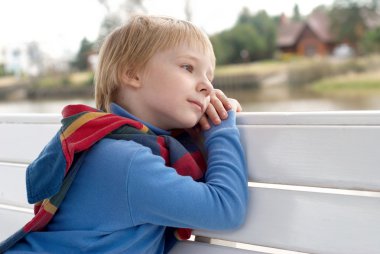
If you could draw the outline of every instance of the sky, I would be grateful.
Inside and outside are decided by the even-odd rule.
[[[28,42],[37,41],[42,50],[53,57],[71,56],[77,52],[81,40],[85,37],[92,41],[97,38],[101,22],[107,13],[106,8],[100,4],[98,0],[2,0],[0,4],[0,48],[5,47],[17,47]],[[292,14],[294,5],[297,3],[302,14],[308,14],[315,7],[322,4],[331,5],[334,0],[267,0],[263,1],[247,0],[190,0],[190,6],[192,14],[192,21],[209,34],[213,34],[233,26],[243,7],[248,7],[252,14],[260,10],[266,10],[269,15],[277,15],[284,13],[288,15]],[[185,0],[144,0],[144,6],[149,14],[167,15],[183,19],[185,18]],[[123,0],[108,0],[112,12],[118,10]]]

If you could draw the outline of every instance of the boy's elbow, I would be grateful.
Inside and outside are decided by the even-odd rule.
[[[244,223],[246,218],[247,208],[247,206],[245,202],[241,202],[233,211],[228,217],[228,219],[226,219],[226,224],[224,225],[228,228],[225,229],[229,229],[232,230],[240,228]]]
[[[246,218],[246,214],[247,210],[246,207],[242,207],[240,213],[237,213],[237,215],[231,226],[231,229],[236,229],[241,227],[244,223]]]

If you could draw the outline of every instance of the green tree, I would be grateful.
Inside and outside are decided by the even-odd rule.
[[[232,28],[214,36],[211,39],[217,59],[217,64],[221,64],[236,63],[244,62],[248,60],[253,60],[262,58],[263,53],[265,48],[265,40],[259,34],[253,26],[249,24],[237,24]]]
[[[78,69],[79,70],[86,70],[89,68],[88,61],[88,57],[89,55],[93,50],[94,43],[92,43],[85,38],[83,38],[81,42],[79,50],[73,63],[72,66]]]
[[[269,17],[265,11],[260,11],[254,15],[251,14],[248,8],[243,8],[243,9],[238,18],[237,25],[242,24],[247,24],[253,27],[253,29],[256,33],[258,38],[254,39],[259,41],[257,42],[251,42],[254,44],[256,43],[256,47],[260,49],[260,52],[256,52],[252,55],[250,51],[251,59],[252,60],[274,57],[273,56],[276,49],[276,23],[273,18]],[[264,42],[264,46],[257,46],[263,44]]]
[[[265,47],[265,38],[259,35],[259,32],[252,25],[248,24],[237,24],[231,31],[231,44],[234,49],[233,55],[230,60],[234,63],[243,62],[247,61],[242,57],[242,52],[247,52],[250,60],[260,59],[264,57]]]
[[[115,14],[114,14],[111,13],[106,15],[101,24],[100,30],[99,32],[98,41],[103,41],[103,40],[109,33],[122,24],[122,20],[120,16]]]
[[[257,31],[258,31],[260,38],[261,36],[264,40],[264,47],[262,50],[262,52],[258,52],[258,57],[259,59],[268,58],[272,58],[276,49],[276,34],[277,28],[275,23],[273,19],[269,16],[267,14],[265,11],[260,11],[254,16],[253,17],[253,24]]]
[[[380,1],[378,0],[372,0],[371,8],[375,11],[378,10],[379,4]]]
[[[299,10],[298,4],[295,4],[293,8],[293,13],[292,20],[297,21],[301,21],[302,18]]]
[[[146,13],[147,11],[143,4],[144,0],[123,0],[119,6],[116,10],[112,10],[108,0],[97,0],[106,10],[106,14],[101,24],[98,37],[98,42],[102,42],[105,36],[107,35],[117,27],[121,25],[124,21],[132,15],[136,13],[142,13],[140,12]]]
[[[331,29],[337,40],[343,42],[350,42],[353,46],[357,46],[359,42],[366,32],[366,28],[365,23],[360,13],[360,8],[359,4],[355,1],[351,0],[335,0],[332,8],[330,12],[331,25]]]
[[[238,17],[237,24],[248,23],[250,23],[252,16],[249,9],[247,7],[243,7],[243,8]]]
[[[211,37],[217,59],[217,64],[237,63],[262,59],[273,57],[276,47],[276,22],[270,17],[269,17],[265,11],[261,11],[254,15],[250,13],[249,9],[245,7],[240,14],[234,27],[228,30],[226,30]]]
[[[228,64],[231,60],[233,53],[234,55],[234,50],[233,45],[229,43],[231,40],[230,32],[231,31],[227,30],[215,35],[210,37],[211,42],[213,46],[216,57],[217,64],[219,65],[224,64]]]
[[[0,64],[0,77],[3,76],[5,76],[6,75],[5,68],[4,64]]]
[[[380,27],[376,28],[376,29],[368,31],[363,37],[363,38],[360,43],[361,49],[364,51],[362,52],[368,53],[375,52],[380,53]]]

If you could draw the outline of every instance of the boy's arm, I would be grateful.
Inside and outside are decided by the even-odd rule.
[[[174,169],[165,166],[162,157],[152,155],[148,148],[143,148],[137,153],[131,165],[127,182],[127,190],[131,217],[135,225],[147,223],[176,227],[181,227],[211,229],[229,229],[238,227],[244,220],[247,202],[247,179],[244,155],[239,138],[239,132],[235,125],[235,112],[231,111],[227,120],[205,132],[205,144],[208,154],[208,167],[205,177],[205,183],[195,182],[192,178],[178,175]]]

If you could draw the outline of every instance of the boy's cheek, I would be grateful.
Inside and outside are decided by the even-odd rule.
[[[210,99],[209,97],[205,105],[205,109],[203,113],[206,113],[208,108],[209,108],[210,104]]]

